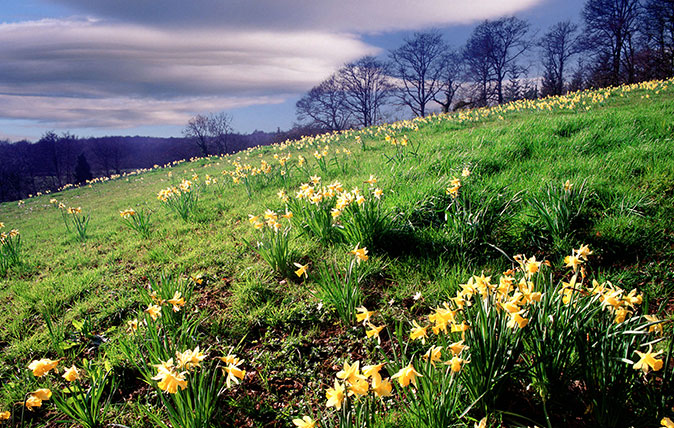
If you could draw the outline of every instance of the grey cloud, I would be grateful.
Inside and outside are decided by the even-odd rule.
[[[282,102],[286,95],[304,91],[331,73],[343,62],[378,51],[350,35],[322,33],[314,31],[241,31],[209,29],[203,30],[165,30],[134,25],[92,20],[44,20],[40,21],[0,25],[0,117],[22,119],[40,120],[65,126],[124,126],[144,124],[182,124],[193,112],[224,109],[268,102]]]
[[[544,0],[345,0],[164,0],[160,1],[138,0],[49,0],[55,3],[70,6],[76,11],[109,18],[160,25],[181,26],[204,26],[234,28],[317,29],[321,31],[345,31],[362,33],[414,29],[424,27],[463,23],[515,13],[540,3]]]

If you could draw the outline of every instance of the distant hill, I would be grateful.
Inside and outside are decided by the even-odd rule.
[[[164,138],[141,136],[111,136],[91,138],[80,138],[68,133],[59,135],[49,131],[38,142],[21,141],[13,143],[0,141],[0,157],[3,161],[0,165],[0,202],[22,199],[39,192],[52,191],[66,184],[75,182],[75,168],[78,156],[83,153],[91,169],[93,177],[103,177],[139,169],[148,168],[202,155],[197,146],[187,138],[181,137]],[[306,134],[313,134],[312,130],[294,128],[289,131],[268,132],[256,131],[249,134],[229,134],[228,145],[230,153],[238,152],[254,146],[265,145]]]

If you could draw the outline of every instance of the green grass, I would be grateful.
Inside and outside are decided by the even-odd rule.
[[[283,214],[283,204],[275,194],[283,187],[291,195],[314,174],[321,175],[323,185],[339,179],[348,190],[355,186],[365,190],[370,173],[376,175],[394,226],[377,240],[377,249],[370,254],[378,267],[362,284],[366,307],[402,306],[416,315],[454,295],[459,285],[473,273],[497,274],[512,265],[506,255],[524,253],[560,263],[566,252],[586,242],[595,252],[592,267],[616,285],[645,293],[651,313],[671,302],[674,234],[674,89],[671,82],[654,89],[615,90],[595,104],[589,92],[574,109],[501,108],[485,113],[472,113],[471,120],[433,118],[408,124],[404,129],[386,126],[361,132],[366,151],[352,133],[280,146],[264,147],[222,158],[202,159],[27,200],[25,204],[7,203],[0,205],[0,222],[21,232],[23,261],[0,280],[0,409],[18,410],[17,404],[34,384],[26,369],[31,360],[57,356],[45,324],[45,313],[67,335],[74,331],[72,323],[90,316],[96,332],[106,340],[94,348],[83,346],[67,355],[68,366],[84,357],[111,361],[118,371],[129,370],[116,339],[125,334],[126,322],[142,309],[138,290],[163,273],[185,277],[202,273],[206,281],[195,289],[196,306],[205,317],[202,346],[218,356],[235,347],[257,379],[224,399],[215,426],[245,424],[261,426],[277,420],[284,426],[307,406],[324,409],[324,388],[332,384],[333,368],[349,355],[366,351],[360,332],[337,325],[337,315],[320,308],[315,295],[318,264],[342,258],[353,246],[318,242],[295,226],[289,234],[290,250],[302,264],[310,263],[308,281],[279,275],[245,243],[255,243],[257,234],[248,221],[248,214],[260,214],[269,208]],[[452,199],[444,191],[465,166],[472,172],[460,191],[475,193],[473,204],[498,202],[480,196],[481,188],[506,197],[520,196],[510,215],[479,237],[477,245],[457,245],[456,231],[446,222],[445,213]],[[563,237],[549,232],[527,200],[542,197],[547,188],[561,189],[567,179],[577,188],[585,183],[586,201]],[[156,192],[195,174],[202,183],[207,174],[219,179],[222,191],[204,186],[195,211],[186,222],[158,202]],[[108,419],[132,426],[147,426],[141,410],[123,401],[141,387],[132,373],[121,381],[121,396],[114,396]],[[67,232],[58,209],[48,202],[52,197],[91,216],[85,241],[81,242],[73,231]],[[263,158],[274,168],[272,174],[251,177],[251,195],[222,171],[233,171],[232,160],[258,167]],[[151,236],[146,239],[123,225],[119,211],[145,207],[151,210]],[[292,154],[288,164],[296,165],[299,153],[308,161],[303,167],[291,167],[282,179],[275,155]],[[327,161],[327,173],[321,169],[312,154],[326,145],[338,161]],[[384,139],[385,135],[410,138],[403,154]],[[35,423],[44,423],[50,416],[41,413]],[[348,147],[351,155],[333,153]],[[419,291],[423,297],[419,302],[411,298]],[[382,421],[381,426],[396,426],[390,421]],[[404,414],[397,422],[409,420]]]

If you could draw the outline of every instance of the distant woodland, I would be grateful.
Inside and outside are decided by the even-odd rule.
[[[0,202],[24,199],[39,192],[54,191],[69,183],[78,184],[94,177],[102,177],[165,164],[178,160],[204,155],[204,149],[211,155],[222,154],[221,147],[209,141],[206,146],[196,144],[194,137],[163,138],[132,136],[115,136],[95,138],[80,138],[69,133],[58,134],[49,130],[37,142],[21,141],[16,142],[0,141]],[[234,153],[256,145],[263,145],[318,132],[309,128],[303,127],[284,132],[273,133],[258,131],[248,134],[231,133],[227,135],[227,153]]]

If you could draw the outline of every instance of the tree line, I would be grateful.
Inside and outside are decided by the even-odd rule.
[[[68,132],[58,134],[53,131],[48,131],[37,141],[33,143],[26,140],[11,143],[0,139],[0,202],[22,199],[39,192],[54,191],[69,183],[80,184],[93,177],[102,177],[165,164],[178,160],[201,156],[203,152],[190,136],[178,138],[130,137],[115,136],[92,138],[80,138]],[[226,145],[221,146],[232,153],[252,146],[268,144],[281,138],[287,138],[285,134],[269,133],[257,131],[249,134],[228,133]],[[218,150],[218,143],[208,140],[208,153],[213,154],[226,153]]]
[[[581,12],[581,22],[562,21],[550,27],[541,35],[532,31],[530,22],[514,17],[486,20],[475,27],[463,47],[453,48],[447,44],[438,30],[418,32],[404,39],[402,46],[389,51],[385,59],[367,56],[346,64],[303,96],[295,105],[298,122],[328,131],[370,126],[385,121],[386,109],[405,107],[414,115],[423,117],[434,107],[445,113],[453,109],[489,106],[520,99],[559,95],[572,91],[668,78],[674,75],[674,0],[587,0]],[[540,65],[541,75],[534,78],[528,77],[535,63]]]

